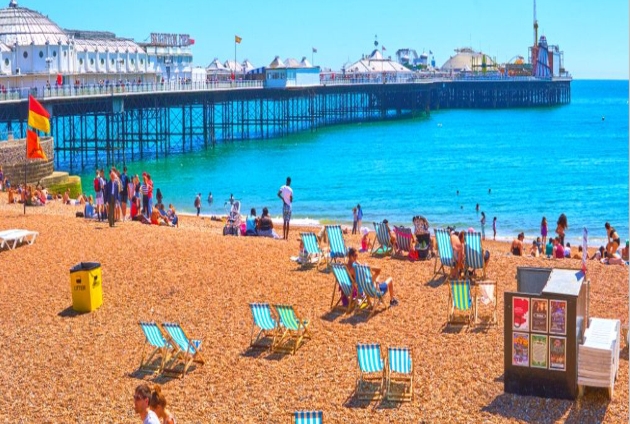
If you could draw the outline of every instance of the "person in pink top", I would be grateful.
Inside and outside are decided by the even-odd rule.
[[[564,259],[565,257],[565,253],[564,248],[560,242],[560,238],[556,237],[554,240],[554,245],[555,243],[554,250],[554,258],[559,259]]]

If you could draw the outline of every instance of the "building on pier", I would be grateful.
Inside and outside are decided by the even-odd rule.
[[[484,73],[492,71],[497,71],[497,67],[494,60],[484,53],[482,52],[476,51],[468,47],[455,49],[456,54],[452,56],[442,65],[441,70],[445,72],[453,73],[472,72],[480,72]]]
[[[293,58],[288,58],[283,62],[277,55],[267,68],[265,68],[265,78],[264,87],[274,89],[292,87],[320,86],[320,68],[311,65],[305,57],[299,62]]]

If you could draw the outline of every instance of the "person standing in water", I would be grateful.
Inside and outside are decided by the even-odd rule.
[[[492,225],[493,231],[493,240],[496,240],[496,225],[497,217],[495,217],[494,216]]]
[[[210,209],[213,203],[213,199],[212,192],[209,192],[209,194],[207,200],[209,206],[209,210]]]

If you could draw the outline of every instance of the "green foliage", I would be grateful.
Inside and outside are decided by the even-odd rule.
[[[77,176],[69,176],[64,182],[55,184],[51,184],[46,187],[50,194],[63,194],[69,187],[70,191],[70,198],[76,199],[78,195],[82,193],[81,179]]]

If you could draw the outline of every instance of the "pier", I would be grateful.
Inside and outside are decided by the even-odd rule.
[[[473,109],[487,109],[554,106],[571,103],[570,78],[448,78],[398,79],[389,77],[359,80],[321,75],[320,85],[276,89],[265,88],[262,81],[234,81],[175,84],[89,86],[31,89],[26,93],[18,90],[0,93],[0,134],[9,134],[22,139],[26,134],[27,94],[34,93],[51,113],[52,135],[55,141],[54,152],[55,169],[72,172],[115,164],[119,165],[135,161],[210,148],[217,143],[277,137],[339,124],[406,118],[429,114],[431,110],[468,108]]]

